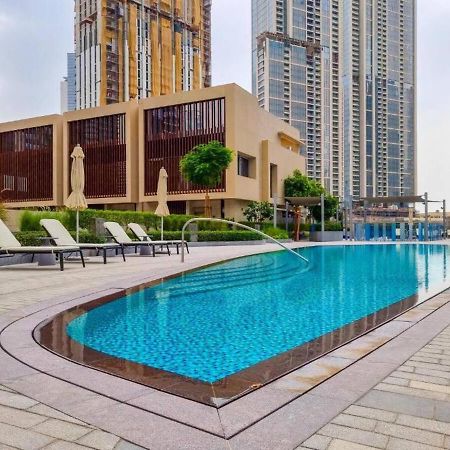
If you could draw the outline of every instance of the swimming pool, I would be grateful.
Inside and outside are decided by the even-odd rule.
[[[306,343],[385,308],[401,300],[417,294],[419,299],[431,288],[441,286],[446,280],[447,247],[443,246],[415,245],[367,245],[359,246],[310,247],[298,251],[313,263],[309,268],[287,252],[267,253],[238,259],[195,271],[128,295],[88,311],[70,322],[66,330],[71,339],[87,347],[111,356],[205,382],[213,383],[268,359]]]

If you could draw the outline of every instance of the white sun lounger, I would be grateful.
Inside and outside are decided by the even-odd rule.
[[[120,224],[116,222],[105,222],[104,225],[106,229],[114,240],[119,244],[125,247],[134,247],[137,253],[137,248],[147,247],[151,249],[153,257],[156,255],[156,246],[157,244],[153,241],[146,241],[142,240],[134,241],[130,238]],[[170,250],[167,245],[167,252],[170,256]]]
[[[152,240],[150,236],[146,233],[142,226],[136,223],[129,223],[128,226],[135,236],[141,241],[150,241],[157,245],[163,245],[161,246],[171,245],[176,246],[177,254],[179,254],[179,249],[182,244],[182,240],[160,240],[156,241]],[[189,253],[189,249],[188,244],[185,240],[185,246],[188,253]]]
[[[2,220],[0,220],[0,252],[8,255],[21,254],[29,254],[33,255],[40,254],[52,254],[57,255],[60,263],[60,270],[64,271],[64,254],[77,253],[80,254],[83,267],[85,266],[83,255],[81,249],[77,245],[67,246],[22,246],[20,243]]]
[[[92,249],[103,252],[103,261],[105,265],[107,262],[107,250],[114,249],[117,255],[119,250],[121,251],[124,262],[125,258],[123,246],[116,243],[77,243],[70,234],[67,229],[63,226],[61,222],[55,219],[42,219],[40,222],[41,226],[45,229],[51,238],[55,240],[56,246],[77,246],[82,250],[90,250]]]

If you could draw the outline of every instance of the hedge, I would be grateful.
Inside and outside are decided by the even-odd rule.
[[[246,241],[261,240],[264,238],[260,235],[249,231],[200,231],[198,234],[198,242],[224,241]]]
[[[117,222],[125,227],[129,223],[134,222],[142,225],[149,230],[160,230],[161,218],[152,213],[148,212],[105,210],[88,209],[80,212],[80,228],[94,231],[95,227],[95,219],[101,219]],[[59,220],[67,229],[74,230],[76,227],[76,211],[67,210],[65,211],[24,211],[21,217],[20,226],[21,231],[41,231],[40,220],[46,218],[53,218]],[[173,214],[164,218],[164,231],[180,231],[185,223],[194,216]],[[201,232],[205,230],[212,231],[224,231],[230,227],[226,224],[215,222],[198,222],[198,228]]]
[[[256,233],[248,231],[198,231],[197,236],[199,242],[224,241],[242,241],[261,240],[264,238]],[[14,233],[16,237],[23,246],[38,246],[42,244],[42,242],[39,238],[48,236],[45,232],[29,231],[24,232],[23,231]],[[100,238],[93,234],[85,230],[80,230],[79,239],[81,243],[101,243],[107,241],[103,238]],[[181,231],[177,231],[175,232],[164,232],[164,240],[181,240]],[[159,231],[153,231],[148,233],[152,240],[160,240],[161,235]],[[186,232],[185,235],[185,239],[189,241],[190,239],[190,233]],[[75,233],[71,231],[71,235],[75,238]]]
[[[14,233],[14,234],[21,244],[25,246],[38,246],[42,245],[42,240],[38,238],[40,238],[48,236],[46,232],[42,231],[22,231]],[[85,230],[80,230],[79,235],[79,243],[102,243],[106,242],[106,239],[98,236]],[[76,233],[71,231],[70,235],[71,234],[74,239],[76,238]]]

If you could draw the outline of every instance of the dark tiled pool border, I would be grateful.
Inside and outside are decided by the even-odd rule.
[[[73,340],[66,332],[66,325],[72,320],[90,310],[122,297],[181,275],[177,274],[166,277],[87,302],[64,311],[38,325],[33,333],[35,340],[43,347],[73,362],[147,386],[164,392],[218,408],[230,403],[251,392],[288,374],[363,335],[409,310],[419,303],[419,295],[413,295],[345,326],[286,352],[261,362],[216,382],[208,383],[111,356],[86,347]]]

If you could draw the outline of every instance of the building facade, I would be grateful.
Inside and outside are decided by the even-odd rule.
[[[414,195],[416,187],[416,72],[415,64],[416,46],[416,0],[252,0],[252,27],[253,93],[257,96],[259,105],[296,127],[306,142],[307,170],[309,176],[321,182],[329,192],[348,201],[367,196],[381,196]]]
[[[165,167],[168,173],[168,205],[172,213],[203,214],[204,188],[192,185],[180,176],[179,160],[196,145],[217,140],[234,150],[235,156],[221,183],[210,194],[214,217],[243,218],[242,209],[251,201],[277,201],[281,208],[284,204],[283,180],[296,169],[305,172],[305,158],[300,155],[299,131],[269,113],[260,109],[254,96],[235,85],[225,85],[217,87],[74,111],[63,114],[0,124],[0,191],[6,207],[11,208],[63,206],[70,193],[71,150],[79,143],[85,152],[85,196],[90,207],[155,211],[157,204],[156,192],[160,167]]]
[[[306,143],[304,151],[307,158],[307,171],[309,176],[321,182],[327,190],[335,195],[341,195],[342,185],[339,118],[339,29],[337,25],[339,16],[338,0],[330,0],[319,2],[312,0],[252,0],[252,29],[253,93],[257,96],[259,105],[297,128]]]
[[[77,109],[88,108],[126,101],[135,98],[144,98],[200,88],[209,86],[211,81],[211,35],[210,31],[211,0],[75,0],[76,95]]]
[[[67,53],[67,75],[61,83],[60,88],[61,112],[62,113],[69,111],[72,111],[76,109],[76,62],[75,53]]]
[[[341,44],[342,64],[343,113],[344,195],[346,199],[361,197],[414,195],[416,191],[416,47],[416,0],[343,0],[341,12],[342,34]]]

